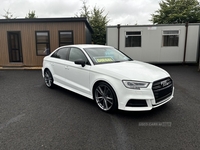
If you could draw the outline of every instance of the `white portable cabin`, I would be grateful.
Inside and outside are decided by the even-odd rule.
[[[200,24],[177,24],[179,25],[173,24],[175,25],[137,25],[131,26],[127,25],[123,26],[118,25],[116,26],[107,26],[107,42],[106,44],[114,47],[120,50],[131,57],[133,59],[153,63],[197,63],[199,55],[199,43],[200,29],[199,31]]]

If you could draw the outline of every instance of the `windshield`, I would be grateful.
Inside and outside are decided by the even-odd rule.
[[[93,62],[95,64],[108,63],[112,63],[125,61],[129,61],[133,60],[118,50],[115,49],[111,47],[102,47],[100,48],[86,48],[84,49],[87,53]]]

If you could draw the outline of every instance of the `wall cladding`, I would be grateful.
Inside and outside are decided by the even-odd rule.
[[[38,22],[34,23],[32,22],[28,23],[24,22],[20,23],[2,23],[1,21],[0,26],[0,43],[1,47],[0,52],[0,66],[42,66],[43,56],[37,56],[36,51],[36,41],[35,32],[38,31],[49,31],[50,39],[50,50],[51,52],[56,49],[59,45],[59,31],[72,30],[73,32],[73,38],[74,44],[82,44],[86,43],[86,41],[85,22]],[[17,31],[21,33],[21,40],[22,50],[23,62],[21,63],[10,63],[9,59],[8,40],[7,33],[11,31]]]

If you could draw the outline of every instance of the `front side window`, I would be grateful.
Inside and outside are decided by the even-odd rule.
[[[44,56],[50,54],[50,47],[49,36],[49,32],[47,31],[36,31],[36,51],[37,55],[42,56]]]
[[[69,55],[69,61],[71,61],[75,62],[77,60],[84,60],[87,64],[88,62],[88,60],[84,53],[79,49],[77,48],[71,48]]]
[[[59,31],[59,46],[69,45],[73,44],[73,32],[71,31]]]
[[[179,30],[165,30],[167,31],[163,31],[163,44],[161,44],[165,47],[170,46],[178,46],[179,40]]]
[[[131,32],[126,32],[125,41],[125,47],[141,47],[141,31],[129,31]]]

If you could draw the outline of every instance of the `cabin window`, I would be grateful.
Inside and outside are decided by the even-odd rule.
[[[71,31],[59,31],[59,46],[69,45],[73,44],[73,32]]]
[[[163,31],[163,44],[161,44],[165,47],[170,46],[178,46],[179,42],[179,30],[165,30],[167,31]]]
[[[125,41],[125,47],[141,47],[141,31],[128,31],[130,32],[126,32]]]
[[[50,54],[50,47],[49,36],[49,32],[47,31],[36,31],[36,52],[38,56],[44,56]]]

